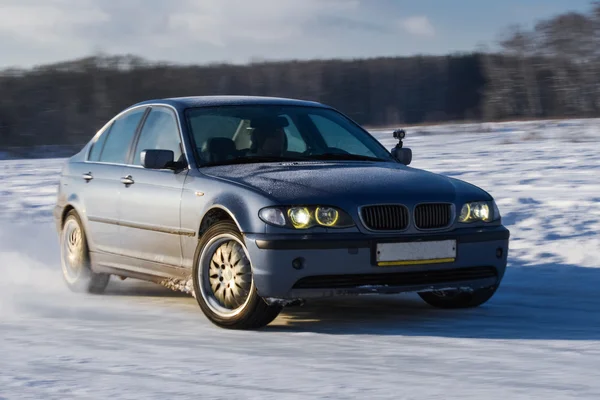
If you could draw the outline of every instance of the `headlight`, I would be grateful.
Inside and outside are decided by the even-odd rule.
[[[281,210],[274,208],[266,208],[259,211],[259,216],[263,221],[273,225],[282,226],[286,225],[286,219],[284,214]]]
[[[300,229],[306,228],[310,225],[311,219],[311,213],[309,209],[305,207],[296,207],[288,209],[288,215],[290,219],[292,224],[295,228]]]
[[[328,206],[290,206],[288,207],[270,207],[264,208],[259,211],[259,217],[266,223],[277,226],[299,229],[307,229],[315,226],[319,226],[331,228],[345,228],[354,226],[354,222],[350,216],[345,212],[337,208]]]
[[[335,225],[339,219],[339,212],[335,208],[329,207],[317,207],[315,213],[315,218],[318,224],[329,227],[335,226]]]
[[[493,200],[489,202],[473,202],[464,204],[458,219],[460,223],[485,222],[491,222],[500,219],[500,213],[497,206]]]

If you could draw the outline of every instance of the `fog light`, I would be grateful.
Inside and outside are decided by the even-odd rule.
[[[500,259],[503,257],[503,248],[497,248],[496,253],[497,258]]]
[[[304,268],[304,262],[305,262],[304,258],[300,257],[298,257],[292,261],[292,267],[297,270],[300,270]]]

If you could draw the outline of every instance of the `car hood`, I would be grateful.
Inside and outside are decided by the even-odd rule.
[[[269,163],[234,165],[202,168],[202,173],[217,179],[229,181],[263,193],[280,204],[312,204],[317,203],[333,205],[349,201],[360,204],[368,204],[392,202],[454,202],[467,198],[471,200],[485,200],[490,198],[486,192],[462,181],[395,163],[379,162],[319,162],[311,163],[303,162],[291,163]]]

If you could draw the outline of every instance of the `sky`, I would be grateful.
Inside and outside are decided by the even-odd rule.
[[[259,60],[330,58],[354,58],[424,54],[442,54],[474,50],[481,45],[494,46],[502,32],[511,24],[521,24],[530,28],[536,21],[568,11],[587,11],[591,6],[587,0],[285,0],[0,0],[0,67],[27,67],[78,58],[100,53],[113,54],[133,54],[154,61],[189,64],[220,62],[244,63]]]

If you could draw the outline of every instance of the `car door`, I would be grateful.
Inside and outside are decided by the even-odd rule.
[[[187,171],[153,170],[143,168],[140,155],[143,150],[155,149],[170,150],[174,152],[175,160],[183,160],[182,144],[178,121],[175,113],[169,107],[153,106],[144,121],[132,153],[130,164],[123,169],[123,177],[128,180],[122,186],[119,204],[121,246],[123,247],[125,255],[133,259],[147,261],[152,263],[141,263],[143,269],[151,269],[150,273],[162,270],[163,266],[182,267],[182,258],[180,235],[187,233],[181,231],[180,216],[181,195]]]
[[[120,241],[118,235],[118,198],[122,189],[121,178],[126,159],[137,128],[145,112],[145,108],[139,108],[125,113],[114,120],[110,126],[101,133],[92,146],[85,163],[80,164],[78,172],[83,183],[80,186],[79,194],[86,213],[88,234],[92,251],[116,254],[122,254]]]

